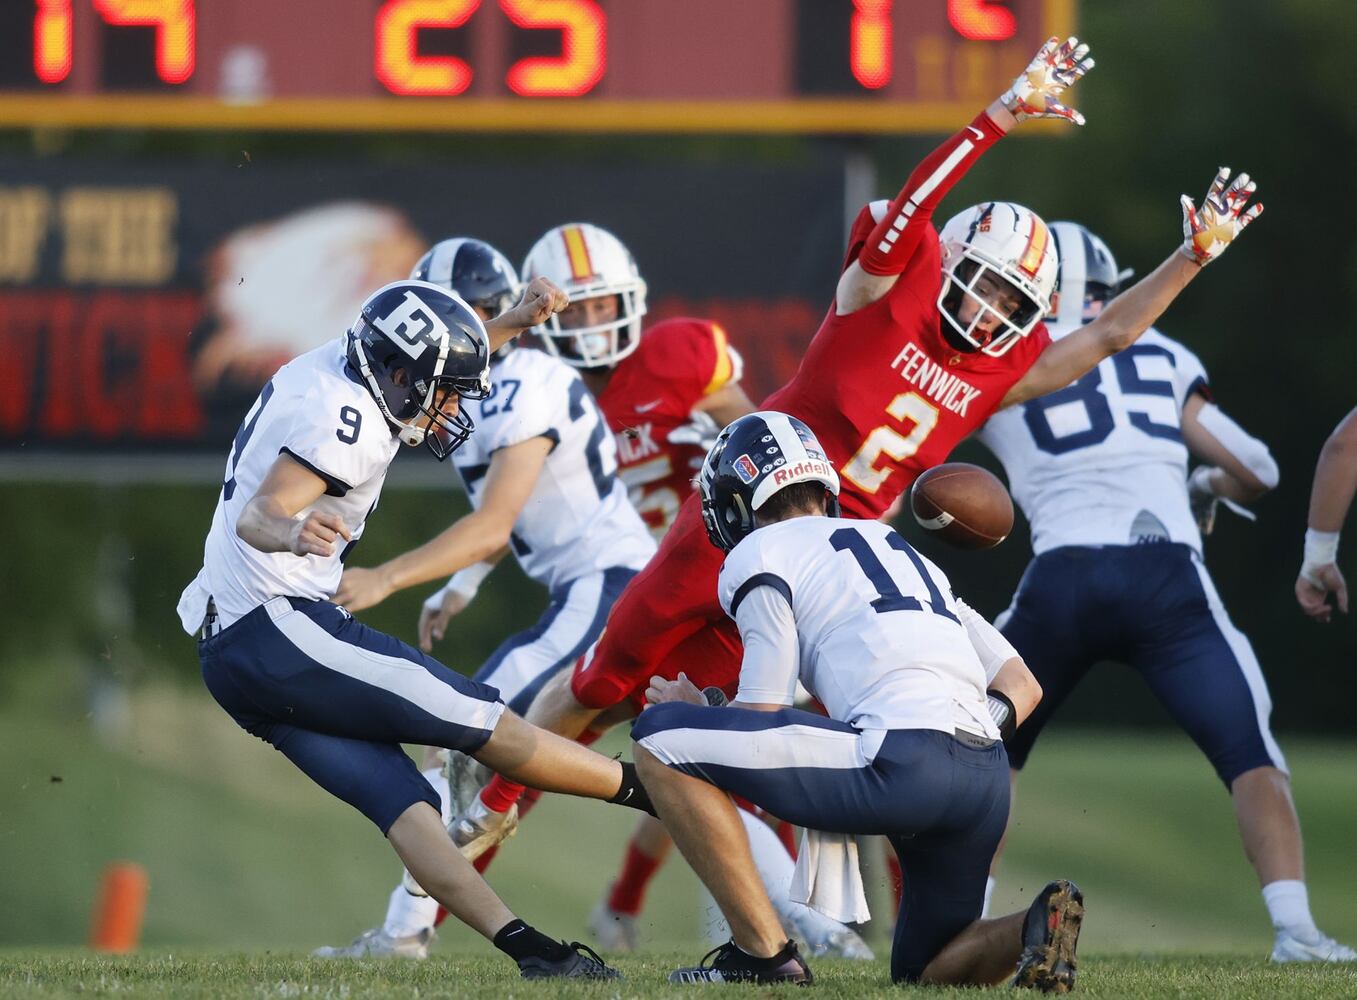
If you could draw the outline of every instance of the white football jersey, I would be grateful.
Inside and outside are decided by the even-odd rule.
[[[365,520],[375,506],[389,465],[401,445],[359,376],[346,365],[345,341],[342,337],[302,355],[282,367],[265,386],[238,429],[226,465],[224,481],[205,546],[203,568],[181,597],[178,609],[184,629],[193,634],[200,628],[209,596],[214,600],[223,629],[271,598],[285,596],[328,600],[339,587],[344,550],[360,538]],[[297,515],[302,517],[314,510],[338,514],[352,532],[352,542],[337,541],[335,554],[328,557],[260,552],[236,535],[237,519],[281,453],[288,454],[327,481],[327,492]]]
[[[477,430],[452,457],[474,507],[480,507],[491,460],[496,451],[538,437],[548,437],[554,444],[536,484],[514,525],[510,546],[526,575],[552,589],[584,575],[615,567],[642,568],[655,551],[655,542],[629,500],[625,485],[617,478],[616,445],[605,419],[575,369],[541,351],[522,347],[514,349],[492,367],[492,393],[486,400],[468,402]]]
[[[979,432],[979,439],[1003,462],[1012,494],[1031,523],[1032,547],[1037,554],[1061,546],[1125,545],[1158,540],[1181,542],[1200,552],[1201,536],[1190,510],[1186,486],[1188,452],[1181,435],[1181,410],[1192,393],[1207,385],[1206,373],[1197,357],[1180,344],[1152,329],[1126,350],[1101,362],[1094,370],[1066,388],[994,414]],[[1073,328],[1050,327],[1052,339],[1061,339]]]
[[[885,523],[805,515],[755,529],[730,552],[719,575],[718,593],[723,607],[739,625],[746,647],[738,697],[751,703],[792,704],[797,679],[824,705],[830,717],[867,730],[928,729],[951,733],[959,729],[990,738],[999,737],[987,710],[986,670],[961,620],[961,609],[944,574]],[[790,657],[750,657],[751,648],[795,644]],[[799,662],[794,670],[785,659]]]

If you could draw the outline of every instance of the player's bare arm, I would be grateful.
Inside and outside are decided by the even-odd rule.
[[[1279,480],[1279,470],[1265,444],[1247,433],[1226,414],[1199,394],[1193,394],[1184,405],[1181,420],[1184,441],[1192,455],[1204,463],[1195,470],[1190,478],[1191,489],[1207,492],[1212,496],[1242,504],[1250,503],[1275,488]]]
[[[1331,593],[1339,610],[1345,614],[1348,610],[1348,598],[1345,580],[1336,562],[1340,531],[1357,489],[1357,409],[1353,409],[1338,425],[1325,442],[1316,468],[1311,495],[1302,568],[1295,584],[1295,594],[1303,611],[1318,622],[1325,623],[1331,619],[1333,607],[1328,598]]]
[[[544,437],[537,437],[496,452],[487,475],[484,499],[480,507],[470,512],[432,540],[373,569],[350,568],[345,571],[334,602],[354,612],[374,606],[396,591],[442,577],[487,558],[508,544],[513,526],[539,478],[553,442]]]
[[[299,556],[315,555],[325,557],[333,555],[337,538],[351,540],[351,533],[341,517],[333,513],[313,511],[299,520],[296,515],[326,493],[327,485],[324,480],[286,454],[280,454],[256,493],[245,506],[237,520],[236,533],[243,541],[262,552],[291,552]]]
[[[1002,409],[1057,390],[1080,378],[1104,359],[1133,344],[1162,314],[1205,265],[1221,256],[1245,228],[1263,212],[1262,203],[1247,205],[1256,188],[1245,172],[1230,182],[1230,168],[1219,169],[1199,212],[1188,195],[1181,196],[1184,242],[1149,275],[1108,304],[1091,323],[1047,347],[1026,375],[1009,390],[1000,405]]]
[[[1007,660],[989,684],[988,691],[1002,693],[1011,704],[1014,717],[1013,728],[1020,725],[1035,709],[1044,694],[1039,683],[1021,658],[1016,656]]]
[[[755,411],[756,407],[740,383],[730,382],[702,399],[695,408],[711,417],[718,427],[723,427],[744,415]]]
[[[455,574],[444,587],[430,596],[422,607],[417,628],[419,646],[425,652],[432,652],[433,640],[443,640],[448,624],[452,617],[462,612],[473,600],[481,582],[510,551],[506,544],[489,557]],[[475,579],[465,578],[464,574],[472,574]]]
[[[919,166],[890,207],[886,217],[869,238],[861,256],[846,268],[836,290],[836,313],[842,315],[853,313],[881,299],[894,287],[925,231],[935,205],[985,150],[1020,122],[1032,118],[1056,118],[1082,125],[1085,119],[1079,112],[1060,103],[1063,92],[1095,66],[1088,56],[1088,47],[1072,37],[1063,43],[1051,37],[1005,94],[996,99],[977,120],[947,142]]]
[[[1242,506],[1257,499],[1276,486],[1279,480],[1279,470],[1266,445],[1249,434],[1217,406],[1198,392],[1186,401],[1181,416],[1183,439],[1189,450],[1201,462],[1188,477],[1188,492],[1191,508],[1203,537],[1213,532],[1218,507],[1222,503],[1250,521],[1255,516]]]
[[[492,353],[529,328],[542,324],[551,316],[564,310],[569,304],[569,296],[546,277],[537,276],[525,285],[518,303],[484,324]]]

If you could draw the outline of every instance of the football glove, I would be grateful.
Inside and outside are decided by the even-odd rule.
[[[1077,111],[1058,102],[1062,92],[1083,77],[1095,64],[1091,58],[1087,58],[1089,48],[1073,36],[1062,44],[1053,36],[1045,44],[1023,73],[1015,79],[1011,87],[999,99],[1019,122],[1029,118],[1061,118],[1082,126],[1086,119]]]
[[[1231,175],[1230,167],[1220,167],[1199,212],[1190,196],[1182,195],[1180,199],[1182,205],[1184,242],[1180,249],[1185,256],[1203,266],[1219,257],[1246,227],[1263,212],[1263,205],[1257,202],[1245,211],[1245,206],[1257,188],[1247,173],[1241,173],[1227,185]]]
[[[1190,509],[1202,535],[1209,536],[1213,531],[1218,507],[1222,505],[1244,519],[1252,522],[1257,520],[1257,514],[1228,498],[1218,496],[1214,491],[1211,481],[1212,474],[1216,471],[1216,466],[1198,465],[1190,475],[1187,482]]]

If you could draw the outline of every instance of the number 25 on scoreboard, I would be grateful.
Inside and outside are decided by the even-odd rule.
[[[499,7],[517,28],[561,32],[561,56],[524,58],[510,66],[506,81],[511,92],[523,97],[564,97],[585,95],[599,83],[606,69],[606,15],[593,0],[498,0]],[[472,82],[473,70],[466,61],[450,56],[420,56],[417,50],[417,33],[420,28],[455,28],[463,26],[479,8],[482,0],[388,0],[378,12],[375,24],[375,75],[390,92],[403,95],[454,96],[465,92]]]

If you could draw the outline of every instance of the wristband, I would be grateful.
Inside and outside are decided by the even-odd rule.
[[[1314,571],[1321,567],[1336,563],[1340,532],[1325,532],[1307,528],[1305,537],[1303,563],[1300,575],[1317,587],[1325,587]]]
[[[1198,465],[1188,477],[1188,485],[1190,490],[1213,497],[1218,497],[1212,482],[1212,473],[1216,470],[1216,466],[1210,465]]]
[[[475,597],[481,583],[494,570],[494,565],[487,562],[479,562],[464,568],[453,575],[450,579],[445,589],[456,593],[470,600]]]
[[[989,689],[987,695],[989,715],[999,730],[1001,740],[1006,742],[1010,740],[1016,730],[1016,710],[1010,699],[1000,691]]]
[[[725,707],[728,703],[728,699],[724,692],[721,688],[714,686],[708,686],[701,691],[709,707]]]

